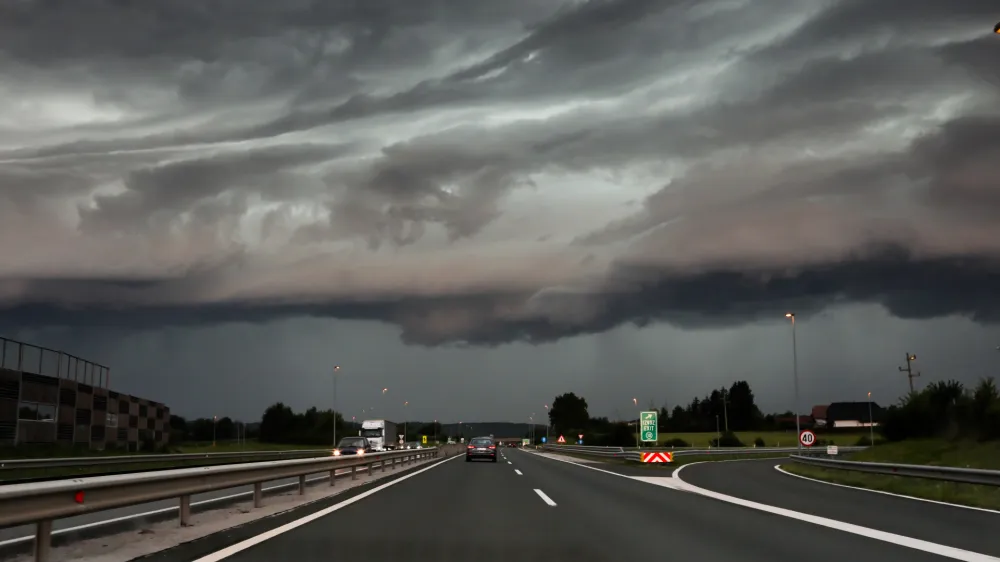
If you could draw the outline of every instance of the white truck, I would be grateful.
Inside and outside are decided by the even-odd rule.
[[[393,450],[397,448],[397,428],[396,424],[387,420],[364,420],[360,432],[360,436],[367,438],[371,444],[373,450],[378,451]]]

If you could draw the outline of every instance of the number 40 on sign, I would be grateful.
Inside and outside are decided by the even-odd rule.
[[[810,447],[814,445],[816,441],[816,434],[809,430],[802,430],[799,436],[799,441],[801,445],[806,447]]]

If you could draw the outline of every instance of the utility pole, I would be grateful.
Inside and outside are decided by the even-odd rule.
[[[724,424],[725,430],[727,434],[729,433],[728,418],[727,392],[727,391],[724,387],[722,390],[722,398],[724,410]]]
[[[912,362],[916,360],[916,355],[914,354],[906,353],[906,367],[899,366],[898,371],[907,373],[909,384],[910,393],[914,393],[914,385],[913,378],[921,376],[920,372],[913,373],[912,368]]]

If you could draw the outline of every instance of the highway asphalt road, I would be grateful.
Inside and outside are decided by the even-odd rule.
[[[150,516],[165,517],[177,516],[178,500],[164,500],[65,518],[54,521],[53,527],[56,531],[75,528],[128,518],[140,514],[146,514]],[[0,548],[20,539],[33,538],[35,529],[32,525],[0,528]],[[242,487],[220,490],[192,496],[192,507],[196,510],[202,507],[197,504],[208,500],[224,498],[238,494],[252,494],[252,486]],[[283,485],[297,483],[297,479],[293,478],[266,483],[265,489]],[[320,473],[308,477],[312,479],[328,480],[324,474]],[[350,469],[338,471],[338,476],[350,474]],[[126,525],[128,521],[119,521],[120,524]]]
[[[251,562],[293,560],[297,562],[326,561],[338,556],[356,562],[379,561],[439,562],[476,560],[559,561],[597,561],[695,559],[705,562],[800,560],[823,562],[896,561],[918,562],[946,560],[942,556],[905,545],[915,542],[903,536],[896,543],[712,498],[521,451],[506,449],[500,463],[461,461],[461,457],[448,459],[347,499],[274,522],[256,522],[255,527],[216,534],[151,556],[150,561]],[[995,560],[973,553],[961,554],[952,558],[974,561]],[[677,481],[667,475],[656,482],[675,486]]]
[[[895,496],[821,483],[784,474],[775,469],[776,465],[790,463],[786,460],[767,459],[693,464],[684,468],[679,475],[681,479],[696,486],[757,502],[856,524],[897,534],[915,537],[937,543],[1000,557],[1000,542],[994,534],[1000,523],[1000,513],[921,501]]]

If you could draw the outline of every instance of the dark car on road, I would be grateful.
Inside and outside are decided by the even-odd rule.
[[[370,442],[364,437],[356,437],[355,436],[342,438],[333,452],[333,456],[350,455],[362,455],[372,452],[372,448]]]
[[[467,447],[466,456],[466,461],[469,462],[475,459],[488,459],[495,463],[497,460],[497,449],[496,444],[492,438],[488,437],[477,437],[471,439]]]

